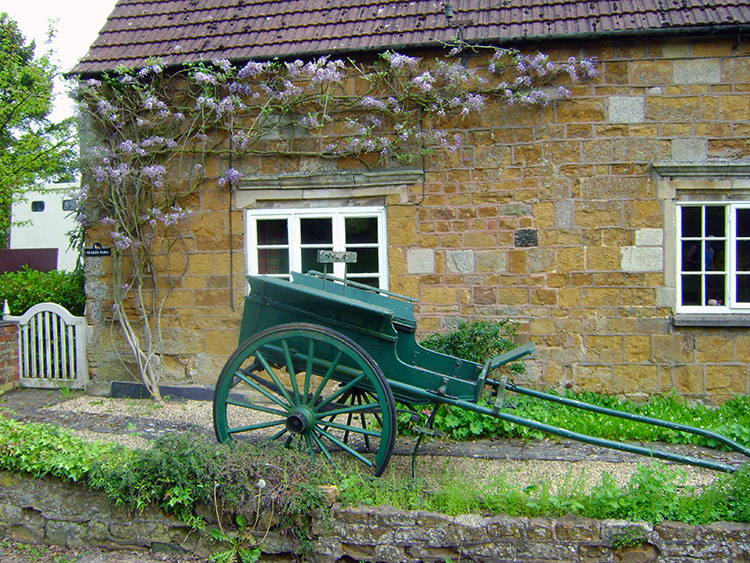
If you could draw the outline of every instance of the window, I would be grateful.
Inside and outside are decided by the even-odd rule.
[[[687,313],[750,313],[750,203],[718,202],[699,203],[688,202],[677,204],[677,235],[678,239],[677,266],[677,311]]]
[[[357,252],[357,262],[348,264],[340,263],[327,265],[328,272],[355,281],[387,289],[387,252],[384,208],[367,207],[339,209],[259,210],[247,211],[246,218],[248,253],[248,271],[252,274],[269,275],[288,279],[290,272],[325,271],[326,265],[317,262],[317,250],[352,251]]]
[[[31,204],[31,211],[34,212],[43,212],[45,209],[45,202],[43,201],[32,201]]]
[[[62,210],[65,211],[73,211],[77,210],[77,204],[76,200],[70,199],[64,199],[62,202]]]

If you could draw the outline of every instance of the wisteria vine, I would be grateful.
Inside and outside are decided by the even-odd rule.
[[[81,193],[79,217],[84,227],[112,237],[114,269],[112,294],[114,319],[120,323],[136,359],[138,375],[155,398],[160,399],[158,384],[161,373],[161,318],[165,300],[186,271],[189,248],[183,244],[192,211],[186,206],[187,197],[208,180],[228,188],[237,187],[247,169],[249,156],[312,157],[326,159],[353,157],[373,168],[420,157],[437,147],[458,150],[464,138],[453,130],[460,119],[484,111],[492,99],[511,106],[543,106],[572,94],[566,85],[596,77],[596,60],[576,57],[557,63],[540,53],[530,57],[515,49],[455,45],[446,56],[429,60],[388,51],[369,63],[323,57],[307,61],[252,61],[240,66],[225,60],[196,63],[176,71],[155,60],[141,69],[125,69],[79,82],[76,93],[82,116],[81,123],[90,130],[82,138],[93,141],[83,150],[87,182]],[[468,49],[488,52],[483,67],[467,67],[455,56]],[[227,163],[217,177],[209,178],[205,172],[208,157]],[[169,265],[157,264],[157,256],[173,260],[181,244],[183,259]]]

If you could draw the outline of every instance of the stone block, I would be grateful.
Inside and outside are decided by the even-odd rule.
[[[555,528],[555,533],[558,540],[567,541],[597,541],[601,538],[598,521],[594,520],[569,516],[558,519]]]
[[[588,270],[595,271],[617,271],[619,268],[619,249],[615,247],[595,246],[586,248],[586,264]]]
[[[672,160],[677,161],[689,161],[693,162],[706,160],[708,155],[708,143],[706,139],[696,138],[683,138],[679,139],[672,139],[671,144]]]
[[[586,338],[586,356],[588,360],[592,362],[611,363],[621,363],[623,360],[623,337],[619,335],[588,335]]]
[[[725,395],[747,394],[748,372],[748,368],[744,365],[729,365],[717,366],[706,366],[706,392],[710,394],[713,393]]]
[[[701,110],[700,96],[670,96],[668,97],[651,97],[646,100],[646,119],[653,120],[659,122],[676,122],[680,123],[696,121],[700,120]]]
[[[706,58],[704,59],[678,60],[673,62],[674,76],[674,82],[677,84],[715,84],[721,82],[721,69],[719,59],[713,58]]]
[[[432,287],[428,286],[422,288],[421,291],[420,301],[429,304],[453,304],[457,303],[457,298],[458,296],[457,289],[452,287]]]
[[[641,247],[657,247],[663,245],[664,233],[664,229],[645,228],[643,229],[639,229],[635,231],[635,245]]]
[[[411,248],[407,250],[407,272],[411,274],[420,274],[435,273],[435,255],[434,250],[430,249],[416,248]]]
[[[728,363],[734,361],[734,343],[730,336],[723,335],[697,335],[695,338],[696,360],[700,363],[712,364],[717,363]]]
[[[577,390],[586,390],[606,394],[612,392],[613,367],[609,366],[593,365],[578,364],[575,369],[575,382]]]
[[[449,251],[445,252],[445,266],[446,272],[466,274],[475,272],[475,258],[474,251],[470,250],[459,250],[455,251]]]
[[[693,336],[688,334],[678,334],[658,335],[653,335],[653,360],[662,365],[668,365],[675,366],[694,362],[695,358],[695,341]]]
[[[634,61],[630,63],[630,75],[634,84],[641,86],[654,86],[670,84],[672,81],[673,68],[671,62],[667,60],[653,59],[651,60],[644,60]]]
[[[737,95],[727,95],[719,97],[719,119],[727,121],[747,121],[750,117],[750,101],[747,94],[739,94]]]
[[[589,287],[582,290],[582,305],[585,307],[614,307],[620,304],[620,290],[616,288],[593,288]]]
[[[554,205],[554,214],[555,226],[559,229],[571,229],[574,225],[574,202],[571,200],[565,200],[561,201],[556,201]]]
[[[645,99],[641,96],[611,96],[608,101],[608,112],[607,117],[609,122],[614,123],[639,123],[645,121]]]
[[[664,270],[664,252],[663,248],[655,247],[622,247],[621,252],[620,262],[622,271],[633,273],[642,272],[660,272]]]
[[[476,273],[504,273],[507,269],[507,259],[505,251],[497,250],[479,250],[475,252],[476,266]]]
[[[616,394],[637,395],[658,393],[659,389],[659,380],[658,367],[650,365],[615,365],[613,379],[612,392]]]
[[[631,363],[640,363],[648,361],[651,359],[651,340],[649,336],[639,335],[633,335],[624,337],[624,353],[625,361]]]

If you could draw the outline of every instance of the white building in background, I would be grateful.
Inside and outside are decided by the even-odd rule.
[[[36,192],[27,192],[25,201],[13,205],[12,213],[13,223],[10,236],[10,249],[58,248],[58,260],[57,269],[71,271],[75,269],[79,253],[75,250],[69,248],[69,233],[76,228],[75,213],[76,204],[75,193],[79,187],[78,183],[50,184],[44,193]]]

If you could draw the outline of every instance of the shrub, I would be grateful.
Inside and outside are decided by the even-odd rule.
[[[57,271],[43,272],[31,269],[26,266],[22,271],[10,272],[0,275],[0,303],[7,299],[12,315],[21,315],[34,305],[44,302],[54,302],[66,308],[71,314],[79,316],[83,315],[85,306],[84,277],[83,271],[79,269],[73,272]]]
[[[441,333],[430,335],[421,342],[422,346],[439,352],[478,363],[484,363],[487,359],[517,347],[515,340],[517,332],[517,326],[515,322],[507,320],[499,321],[477,321],[470,323],[461,320],[456,330],[446,333]],[[517,373],[523,373],[523,363],[517,362],[509,366],[511,370]]]

